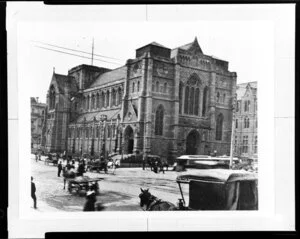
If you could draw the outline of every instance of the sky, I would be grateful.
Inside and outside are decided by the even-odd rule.
[[[204,54],[218,57],[229,62],[229,70],[237,73],[237,83],[251,82],[264,80],[269,75],[265,65],[272,61],[273,31],[272,25],[268,21],[222,20],[200,20],[192,21],[188,19],[184,21],[161,21],[153,20],[123,21],[119,19],[112,21],[103,21],[99,20],[91,21],[71,21],[67,18],[64,20],[55,20],[52,13],[50,18],[31,21],[25,21],[18,24],[18,79],[29,83],[29,95],[35,97],[39,97],[40,102],[46,102],[46,96],[54,68],[56,73],[67,75],[69,69],[81,64],[91,64],[91,60],[46,50],[36,46],[40,46],[58,50],[63,50],[45,45],[41,45],[41,42],[82,51],[91,52],[94,38],[94,53],[115,59],[97,57],[100,61],[94,60],[94,65],[113,69],[124,65],[127,59],[135,59],[135,50],[153,41],[157,42],[171,49],[192,42],[196,36]],[[195,8],[195,13],[201,10]],[[88,56],[88,55],[79,53],[81,55]],[[65,19],[60,15],[60,19]]]

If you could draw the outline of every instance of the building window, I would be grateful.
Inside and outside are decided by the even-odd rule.
[[[135,92],[135,83],[133,81],[132,86],[132,92]]]
[[[118,90],[118,96],[119,94],[118,99],[118,105],[120,105],[122,101],[122,91],[120,87]]]
[[[95,107],[95,97],[96,96],[92,95],[91,100],[91,109],[94,109]]]
[[[80,136],[80,130],[81,129],[77,128],[77,138],[81,137]]]
[[[251,119],[247,118],[247,128],[251,127],[250,126],[250,120]]]
[[[113,106],[116,105],[116,92],[114,88],[112,91],[112,104]]]
[[[237,153],[237,136],[235,136],[234,147],[234,152]]]
[[[182,96],[183,86],[181,82],[180,81],[179,88],[179,112],[181,115],[182,111]]]
[[[89,110],[90,106],[90,96],[87,96],[87,110]]]
[[[184,113],[187,114],[188,114],[188,110],[189,102],[188,103],[189,99],[189,88],[190,87],[186,86],[185,91],[185,96],[184,109]]]
[[[107,125],[107,138],[110,138],[111,136],[111,125]]]
[[[167,83],[164,83],[164,85],[163,92],[166,93],[167,91]]]
[[[250,100],[246,100],[245,102],[244,100],[244,112],[248,112],[250,109]]]
[[[89,128],[86,128],[86,138],[89,138]]]
[[[235,126],[235,128],[238,128],[238,119],[236,119]]]
[[[216,101],[219,102],[220,98],[220,94],[221,93],[217,92]]]
[[[111,92],[107,91],[106,96],[106,107],[109,107],[110,103],[110,93]]]
[[[137,92],[141,91],[140,90],[140,82],[138,80],[137,85]]]
[[[207,85],[204,89],[203,94],[203,99],[202,112],[202,116],[205,116],[206,114],[207,97],[208,92],[208,88]]]
[[[217,118],[216,127],[216,140],[222,140],[222,133],[223,123],[223,119],[224,117],[222,113],[220,113]]]
[[[192,115],[193,115],[194,103],[194,88],[192,87],[190,92],[189,105],[189,114]]]
[[[155,119],[155,135],[163,135],[163,126],[164,114],[164,110],[162,105],[160,105],[157,109]]]
[[[99,93],[97,93],[96,100],[96,108],[98,109],[100,106],[100,98]]]
[[[194,114],[198,116],[199,112],[199,103],[200,91],[198,87],[196,90],[195,96],[194,109]]]
[[[105,101],[105,95],[103,91],[101,94],[101,97],[100,108],[102,108],[106,105],[104,105]]]
[[[237,102],[237,105],[236,112],[238,112],[240,107],[240,102]]]
[[[223,97],[223,103],[225,103],[226,95],[224,92]]]
[[[55,94],[55,90],[53,84],[50,89],[50,98],[49,102],[50,100],[49,105],[50,109],[54,109],[55,107],[55,98],[56,98]]]
[[[257,151],[257,136],[255,136],[254,145],[254,152],[256,155]]]
[[[248,153],[248,136],[243,136],[243,153]]]
[[[160,82],[156,81],[156,92],[159,92],[159,83]]]

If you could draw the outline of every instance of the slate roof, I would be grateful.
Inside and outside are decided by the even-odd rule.
[[[237,100],[241,100],[244,95],[245,94],[247,85],[249,84],[252,89],[253,89],[253,93],[256,94],[257,86],[257,81],[253,82],[249,82],[238,84],[237,85],[236,93],[237,95]]]
[[[149,44],[147,45],[153,45],[166,48],[166,47],[156,42],[152,42]]]
[[[70,89],[70,91],[75,92],[78,90],[75,80],[73,80],[73,77],[65,75],[61,75],[61,74],[54,73],[53,75],[56,80],[57,83],[59,88],[59,91],[63,93],[64,92],[64,88],[66,87]]]
[[[96,87],[99,86],[116,81],[125,79],[126,77],[127,71],[127,67],[125,66],[123,66],[121,67],[108,72],[106,72],[98,76],[95,80],[89,87],[90,88]]]
[[[102,114],[107,115],[107,121],[110,121],[112,119],[116,119],[118,114],[120,114],[121,110],[120,108],[116,109],[113,109],[105,111],[101,111],[93,112],[84,113],[78,116],[72,123],[80,123],[84,122],[84,117],[86,120],[86,122],[90,122],[93,121],[94,117],[96,117],[97,122],[100,118]]]

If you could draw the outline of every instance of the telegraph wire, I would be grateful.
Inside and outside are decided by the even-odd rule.
[[[72,49],[73,48],[69,48],[56,45],[42,42],[38,41],[32,40],[32,42],[40,43],[41,44],[50,46],[63,49],[71,51],[78,52],[91,55],[93,54],[92,53],[84,51]],[[121,59],[115,58],[102,55],[96,54],[95,53],[92,55],[96,56],[97,56],[110,59],[121,61],[124,61]]]
[[[90,57],[78,55],[76,54],[70,53],[63,51],[53,49],[40,46],[35,45],[35,47],[43,49],[52,51],[61,53],[65,54],[79,57],[87,59],[91,59]],[[99,61],[109,63],[118,65],[122,65],[122,64],[114,62],[107,61],[103,60],[97,59],[94,58],[95,61]]]

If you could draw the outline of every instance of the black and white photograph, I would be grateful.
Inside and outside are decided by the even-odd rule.
[[[11,165],[18,165],[16,187],[18,198],[12,199],[17,203],[19,216],[32,220],[55,220],[84,218],[81,226],[98,217],[108,224],[114,217],[119,218],[118,226],[89,226],[87,230],[190,230],[211,228],[209,222],[231,218],[239,223],[218,225],[220,230],[241,229],[251,230],[250,221],[254,223],[253,229],[270,228],[277,225],[265,222],[276,207],[277,185],[273,177],[278,171],[275,160],[275,123],[277,102],[274,95],[276,72],[278,21],[275,16],[286,17],[293,9],[293,4],[281,9],[274,6],[274,12],[257,5],[248,6],[206,5],[155,5],[49,6],[34,2],[24,10],[21,3],[15,3],[10,6],[8,26],[13,29],[10,40],[15,62],[9,65],[9,76],[16,80],[9,90],[17,89],[9,99],[11,105],[9,115],[16,115],[18,119],[16,125],[17,131],[16,152],[9,151],[18,158]],[[21,225],[23,231],[27,236],[34,237],[40,233],[35,233]],[[286,27],[290,43],[294,41],[292,27]],[[119,225],[128,218],[133,218],[132,225],[127,221],[128,228]],[[188,217],[184,225],[173,219]],[[52,230],[65,230],[62,224]],[[291,60],[292,52],[288,52],[285,59]],[[290,159],[287,171],[294,168]],[[287,185],[286,190],[292,189],[294,185]],[[193,219],[200,216],[210,219]],[[292,217],[293,211],[291,207],[288,211]],[[73,224],[73,230],[81,229]],[[285,21],[292,22],[292,16]],[[149,224],[152,215],[154,222]]]

